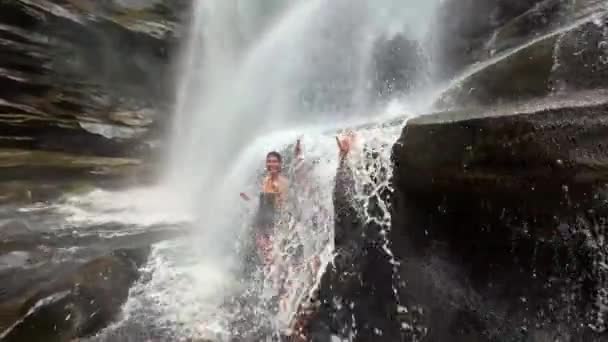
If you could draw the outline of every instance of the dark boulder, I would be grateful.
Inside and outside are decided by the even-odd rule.
[[[518,104],[441,113],[410,120],[394,148],[394,189],[391,240],[394,252],[402,262],[400,269],[400,299],[408,309],[410,326],[434,341],[515,341],[553,339],[572,341],[601,341],[606,339],[605,308],[606,270],[603,266],[607,250],[602,242],[608,208],[604,199],[605,194],[608,128],[605,123],[608,110],[605,91],[591,91],[524,102]]]
[[[582,182],[602,182],[604,176],[602,171],[606,157],[603,131],[607,105],[605,100],[606,90],[595,90],[561,96],[557,95],[540,99],[511,103],[496,107],[474,107],[424,116],[409,121],[401,140],[397,143],[396,152],[402,166],[406,168],[410,175],[407,180],[413,186],[423,188],[427,186],[439,187],[447,178],[450,186],[459,186],[466,190],[468,180],[483,181],[482,186],[510,187],[517,186],[520,191],[529,190],[526,185],[516,182],[533,177],[536,182],[558,183],[566,179]],[[424,153],[405,147],[419,145]],[[431,137],[434,143],[425,145]],[[459,178],[461,182],[452,182]],[[545,177],[549,172],[552,177]]]
[[[109,223],[102,225],[81,226],[76,230],[55,228],[57,224],[50,213],[41,211],[34,213],[13,213],[14,219],[3,223],[8,233],[0,239],[0,335],[21,337],[30,332],[54,340],[77,336],[93,333],[118,318],[117,314],[125,300],[130,287],[139,276],[139,268],[146,262],[151,244],[176,238],[186,233],[186,227],[151,226],[142,231],[127,225],[116,223]],[[62,322],[67,316],[80,318],[76,321]],[[49,324],[57,325],[57,329],[51,331],[47,329]],[[30,329],[33,324],[37,329]]]
[[[0,336],[1,341],[68,341],[94,333],[117,317],[121,306],[127,298],[130,287],[139,275],[138,269],[147,259],[149,248],[133,250],[118,250],[107,256],[95,259],[83,265],[68,269],[58,270],[59,274],[53,280],[41,283],[35,290],[30,291],[28,296],[6,301],[0,304],[3,314],[3,324],[8,323],[8,316],[17,314],[21,317],[9,327],[3,326],[4,331]]]

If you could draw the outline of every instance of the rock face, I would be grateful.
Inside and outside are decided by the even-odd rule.
[[[608,57],[608,47],[607,43],[608,35],[608,15],[597,15],[594,20],[586,22],[558,36],[555,47],[553,68],[551,76],[551,80],[554,91],[564,93],[584,89],[606,88],[607,84],[608,66],[606,62]]]
[[[108,256],[98,258],[71,270],[61,270],[62,275],[36,288],[30,288],[31,293],[25,296],[15,298],[1,304],[3,314],[2,327],[4,331],[1,337],[2,341],[69,341],[92,334],[109,323],[119,312],[122,303],[126,300],[130,286],[138,277],[138,267],[146,260],[148,249],[142,250],[119,250]],[[22,317],[16,321],[14,314]],[[6,326],[12,321],[12,325]]]
[[[400,299],[412,314],[408,319],[413,332],[433,341],[555,340],[578,341],[600,341],[606,339],[606,271],[603,266],[608,252],[602,242],[607,211],[605,195],[608,126],[606,122],[608,107],[605,91],[591,91],[528,101],[508,106],[463,110],[422,117],[409,121],[394,149],[394,183],[392,240],[394,252],[400,257]]]
[[[605,46],[602,42],[605,38],[605,9],[601,1],[591,0],[574,1],[547,0],[543,1],[523,1],[505,11],[503,1],[484,2],[485,6],[472,0],[465,3],[476,8],[486,8],[483,13],[492,10],[493,16],[478,16],[478,11],[473,11],[478,18],[473,20],[460,12],[461,2],[449,1],[442,6],[439,17],[444,26],[438,30],[438,50],[435,58],[440,61],[441,77],[459,75],[438,104],[444,107],[468,105],[472,103],[491,104],[506,101],[527,99],[560,90],[592,89],[598,86],[605,86],[603,74],[605,67]]]
[[[188,1],[99,1],[46,0],[42,1],[14,0],[0,3],[0,113],[0,148],[55,151],[106,157],[143,155],[149,148],[145,141],[157,134],[172,97],[172,71],[178,36],[186,19],[182,14],[188,5]]]
[[[26,214],[22,217],[0,222],[0,341],[70,341],[93,334],[119,318],[120,311],[134,282],[140,278],[140,268],[147,260],[151,244],[176,238],[185,233],[178,227],[149,227],[144,231],[129,231],[129,226],[118,224],[81,227],[78,232],[59,230],[47,227],[57,225],[48,216],[36,217]],[[100,235],[99,231],[112,231],[123,233]]]
[[[481,0],[468,0],[464,1],[450,0],[442,2],[437,15],[436,22],[437,31],[433,35],[433,40],[436,46],[435,54],[438,62],[440,77],[449,77],[453,75],[464,67],[478,60],[484,55],[483,50],[487,42],[491,39],[493,32],[505,24],[530,10],[543,0],[520,0],[516,1],[498,0],[485,1]]]
[[[523,100],[560,92],[564,93],[607,86],[605,74],[607,69],[605,61],[607,51],[604,45],[606,16],[599,16],[595,20],[583,21],[564,30],[541,37],[512,51],[502,54],[472,70],[470,74],[447,91],[439,102],[439,106],[460,106],[474,104],[496,104],[517,100]]]

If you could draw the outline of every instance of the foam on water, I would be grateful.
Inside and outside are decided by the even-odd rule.
[[[161,224],[174,225],[191,222],[193,218],[192,212],[188,211],[182,197],[169,188],[159,186],[150,188],[142,188],[119,191],[109,191],[97,189],[86,194],[66,197],[61,203],[54,205],[54,209],[65,217],[67,225],[73,227],[79,227],[90,225],[113,223],[118,223],[124,225],[136,225],[142,227]]]

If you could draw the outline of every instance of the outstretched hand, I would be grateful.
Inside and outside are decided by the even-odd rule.
[[[343,158],[347,156],[351,149],[354,141],[355,136],[353,132],[348,132],[348,133],[341,136],[336,136],[336,141],[338,146],[340,157]]]

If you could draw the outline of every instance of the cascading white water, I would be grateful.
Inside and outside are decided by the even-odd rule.
[[[433,7],[432,2],[383,0],[379,1],[340,1],[304,0],[285,2],[276,8],[263,1],[195,1],[192,33],[186,53],[176,113],[177,117],[167,179],[200,201],[202,188],[207,194],[216,178],[224,173],[237,153],[253,139],[272,130],[331,119],[360,116],[367,116],[373,105],[369,98],[375,90],[371,88],[370,62],[374,40],[382,36],[406,31],[411,38],[421,38],[426,32],[429,14]],[[260,8],[276,13],[265,18],[259,15]]]
[[[426,33],[435,2],[383,0],[332,1],[312,0],[297,0],[286,2],[209,0],[195,2],[190,39],[185,52],[170,159],[165,181],[169,188],[178,189],[197,217],[198,243],[205,252],[198,265],[210,265],[225,276],[238,260],[232,258],[233,240],[248,222],[250,213],[237,196],[240,191],[256,192],[255,184],[265,153],[271,149],[280,149],[301,134],[307,134],[304,140],[308,157],[314,156],[321,161],[315,168],[314,177],[321,191],[316,205],[326,213],[315,236],[310,234],[310,222],[298,222],[292,227],[299,228],[300,241],[311,246],[304,255],[304,259],[321,254],[327,256],[331,243],[333,216],[331,193],[336,162],[335,142],[332,135],[321,135],[321,131],[371,120],[385,103],[377,103],[373,84],[374,70],[371,63],[376,39],[402,33],[411,39],[421,40]],[[164,304],[165,312],[173,312],[171,322],[175,325],[185,324],[204,335],[213,331],[214,323],[219,338],[226,337],[226,327],[220,328],[230,314],[217,308],[179,314],[182,306],[175,307],[173,303],[209,302],[209,292],[218,297],[226,296],[231,292],[218,288],[212,292],[203,278],[188,276],[189,268],[179,276],[206,288],[202,291],[167,293],[181,286],[167,283],[156,274],[152,276],[160,281],[148,283],[146,293],[164,292],[163,298],[171,298]],[[293,310],[312,283],[303,272],[291,272],[291,280],[299,284],[288,295]],[[288,242],[293,238],[293,232],[283,234]],[[179,265],[171,262],[171,269],[180,269]],[[326,124],[327,120],[340,120],[334,124]],[[388,135],[389,140],[396,138],[394,132]],[[165,320],[168,315],[157,313]]]
[[[256,204],[240,201],[239,191],[255,194],[265,155],[268,150],[281,150],[302,135],[306,160],[318,160],[310,175],[317,190],[308,198],[303,219],[278,232],[276,262],[289,271],[285,282],[292,283],[285,296],[287,308],[277,316],[255,307],[256,319],[269,322],[277,329],[285,329],[298,304],[314,285],[315,276],[305,267],[313,257],[320,256],[324,264],[331,258],[333,227],[332,191],[337,162],[336,143],[332,131],[359,123],[380,122],[388,117],[421,110],[400,98],[378,98],[373,83],[376,76],[372,61],[376,40],[400,34],[415,40],[423,40],[436,2],[413,0],[339,0],[333,1],[311,0],[272,1],[258,0],[210,0],[193,2],[193,13],[189,39],[184,51],[173,134],[165,179],[159,188],[126,193],[123,197],[100,191],[73,201],[66,207],[79,221],[101,219],[98,213],[110,211],[115,220],[123,204],[129,221],[145,218],[146,224],[155,217],[169,224],[189,220],[194,229],[188,237],[155,245],[141,281],[133,289],[124,310],[124,318],[94,339],[111,341],[131,336],[132,331],[146,332],[145,339],[176,340],[199,338],[226,340],[238,335],[229,324],[241,315],[238,308],[226,304],[232,296],[239,296],[249,290],[239,280],[240,257],[236,248],[242,232],[247,231]],[[397,138],[400,128],[389,130],[379,129],[360,132],[362,139],[373,145],[379,143],[389,146]],[[302,244],[305,250],[296,262],[290,252],[294,244]],[[262,296],[272,297],[278,291],[271,282]],[[385,148],[381,161],[388,167],[388,152]],[[181,208],[176,215],[164,214],[176,207]],[[122,197],[129,199],[129,205],[119,201]],[[366,175],[360,175],[359,182],[366,182]],[[417,106],[426,102],[418,99]]]

